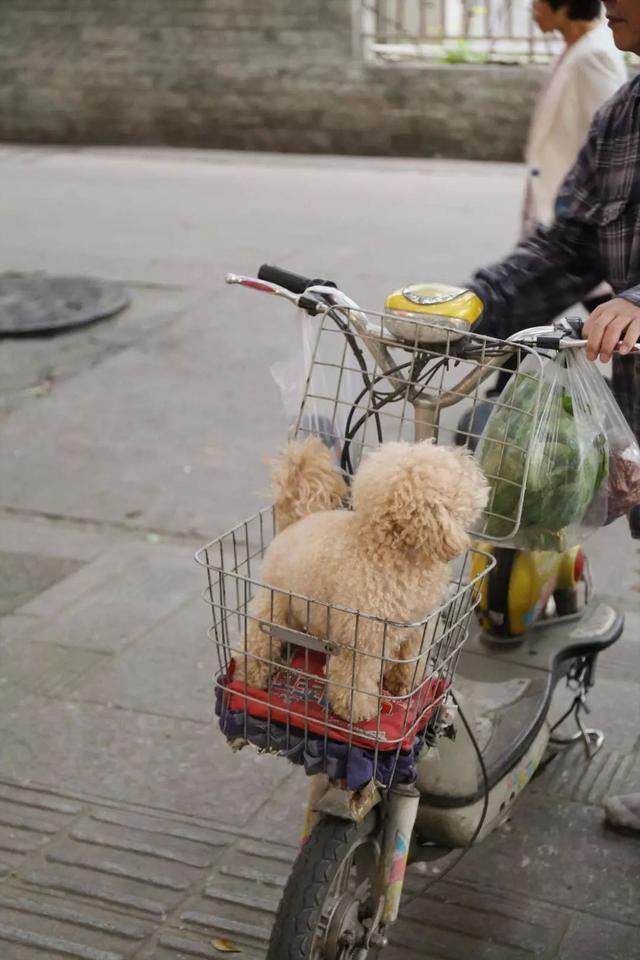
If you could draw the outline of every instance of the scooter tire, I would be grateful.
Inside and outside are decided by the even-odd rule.
[[[328,816],[321,817],[302,848],[293,866],[277,912],[266,960],[310,960],[314,956],[314,940],[332,884],[355,843],[373,836],[377,829],[377,816],[370,814],[363,822],[358,823]],[[380,954],[372,948],[367,954],[367,960],[372,960]],[[320,960],[321,955],[316,950],[315,955]]]

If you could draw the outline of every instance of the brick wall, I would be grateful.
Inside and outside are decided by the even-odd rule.
[[[517,68],[407,66],[367,64],[352,53],[352,0],[0,0],[0,139],[31,142],[167,144],[227,148],[519,159],[539,73]]]

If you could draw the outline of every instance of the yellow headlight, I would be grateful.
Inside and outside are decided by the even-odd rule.
[[[482,303],[475,293],[465,288],[436,283],[414,284],[395,291],[385,300],[385,311],[388,315],[385,325],[391,334],[405,340],[431,343],[444,341],[447,336],[447,329],[468,332],[481,315],[483,307]],[[446,329],[437,330],[438,326]]]

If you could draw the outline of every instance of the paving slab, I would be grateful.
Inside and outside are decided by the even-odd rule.
[[[24,942],[29,934],[38,939],[48,937],[63,943],[73,942],[88,955],[93,949],[98,955],[100,951],[130,958],[139,948],[140,943],[150,933],[150,925],[142,919],[129,919],[107,912],[99,907],[93,907],[81,914],[76,907],[35,890],[28,892],[19,888],[9,886],[0,894],[1,930],[9,927],[21,931]]]
[[[5,712],[0,720],[3,748],[0,757],[0,774],[56,785],[135,803],[149,804],[169,810],[218,818],[226,824],[243,824],[260,808],[269,794],[286,778],[288,772],[281,762],[267,756],[257,758],[247,751],[235,756],[222,738],[214,736],[212,725],[84,703],[70,703],[29,696],[10,713]]]
[[[568,930],[561,944],[557,960],[579,960],[602,957],[608,960],[638,960],[640,956],[640,932],[636,929],[630,929],[622,925],[593,918],[582,914],[573,917]]]
[[[0,707],[5,698],[10,698],[14,703],[18,692],[51,696],[69,696],[79,684],[85,674],[98,667],[105,659],[105,654],[83,649],[77,650],[48,643],[43,643],[24,638],[18,643],[13,643],[2,657],[2,674],[0,678]],[[31,634],[36,636],[47,628],[40,625]]]
[[[114,552],[104,551],[91,563],[85,565],[74,574],[44,591],[20,608],[19,613],[45,618],[52,620],[77,604],[91,598],[92,591],[102,588],[113,578],[122,574],[139,559],[139,552],[124,545]]]
[[[601,804],[611,792],[628,783],[635,758],[635,753],[623,753],[604,745],[592,760],[588,760],[581,745],[577,744],[559,752],[534,779],[530,787],[532,793],[545,793],[559,798],[597,805]]]
[[[503,888],[498,895],[484,890],[481,884],[474,887],[460,882],[454,873],[451,878],[431,887],[426,894],[420,894],[425,882],[419,879],[419,869],[410,867],[404,906],[401,910],[401,917],[426,926],[429,933],[425,940],[431,944],[431,929],[439,930],[444,942],[448,934],[452,940],[453,956],[464,955],[464,950],[474,957],[484,941],[488,941],[485,948],[517,953],[518,948],[527,956],[544,957],[553,955],[565,934],[570,922],[568,914],[564,910],[548,904],[518,896]],[[455,936],[460,936],[460,942],[456,943]],[[433,954],[438,955],[438,949],[433,949]]]
[[[0,513],[0,541],[4,550],[14,553],[27,553],[41,556],[89,561],[108,550],[113,543],[113,535],[108,531],[84,525],[74,529],[64,522],[53,522],[49,519],[42,519],[30,514],[21,516],[17,519],[4,509]]]
[[[177,818],[161,810],[51,792],[39,785],[26,786],[6,781],[0,783],[0,820],[15,808],[22,814],[22,831],[46,839],[46,844],[24,845],[0,886],[0,942],[11,950],[8,957],[31,958],[30,950],[90,960],[104,960],[111,953],[124,959],[215,958],[221,955],[214,945],[219,938],[231,939],[250,960],[263,960],[276,906],[296,851],[296,837],[256,840],[216,822],[181,815]],[[610,855],[601,879],[610,882],[596,905],[575,875],[592,873],[594,858],[604,855],[597,828],[591,823],[592,854],[578,841],[569,870],[551,870],[548,860],[556,855],[553,823],[564,819],[553,802],[537,800],[529,793],[520,801],[510,829],[499,830],[482,848],[468,854],[452,876],[433,885],[434,869],[410,868],[404,905],[387,956],[431,960],[468,960],[469,956],[503,960],[594,959],[602,955],[635,960],[639,930],[636,913],[624,921],[605,916],[621,869],[630,860],[622,854],[621,837],[604,837],[615,853],[615,875]],[[594,808],[570,804],[574,822],[588,822]],[[541,862],[535,867],[526,862],[526,855],[535,849]],[[528,882],[514,883],[513,862]],[[536,821],[544,813],[544,828]],[[541,832],[548,843],[539,845]]]
[[[214,675],[219,667],[215,646],[206,633],[211,623],[208,608],[198,599],[188,601],[161,623],[153,627],[139,640],[123,651],[120,656],[97,662],[94,668],[76,688],[73,694],[74,699],[122,707],[129,709],[210,723],[213,717],[214,691]]]
[[[293,844],[301,836],[305,818],[308,789],[308,780],[302,769],[289,767],[287,778],[273,798],[273,802],[265,805],[256,817],[251,819],[245,828],[246,834],[258,840],[264,839],[285,844]]]
[[[627,674],[627,679],[609,679],[602,670],[594,687],[589,692],[587,699],[590,713],[583,716],[584,725],[601,729],[604,733],[608,746],[621,752],[633,751],[640,735],[640,675]],[[550,713],[550,718],[554,723],[571,704],[574,694],[561,683],[555,695],[552,709]],[[561,735],[571,735],[578,729],[571,718],[557,731]],[[602,655],[603,665],[607,660],[607,650]]]
[[[33,598],[60,580],[64,579],[81,566],[79,562],[66,558],[43,556],[41,554],[17,553],[1,550],[0,555],[0,617],[10,614],[26,604]]]
[[[598,685],[601,679],[626,682],[640,677],[640,616],[635,610],[625,609],[625,630],[622,638],[599,658],[596,673],[596,682]],[[596,714],[594,719],[598,719]]]
[[[80,906],[78,923],[89,913],[88,928],[94,931],[96,912],[104,923],[109,911],[149,924],[139,957],[216,957],[215,940],[223,936],[237,942],[247,957],[263,958],[273,914],[297,848],[292,830],[288,841],[248,838],[219,826],[208,828],[185,817],[171,821],[163,811],[129,809],[57,797],[31,788],[24,797],[37,816],[32,824],[53,833],[46,850],[23,851],[23,866],[14,872],[21,891],[0,886],[0,916],[16,921],[15,900],[22,901],[22,927],[0,924],[0,940],[20,930],[22,946],[36,943],[40,929],[31,920],[33,897],[49,897],[52,891]],[[603,828],[596,808],[572,803],[559,808],[556,800],[536,799],[531,791],[518,804],[511,824],[465,857],[453,876],[432,886],[422,895],[426,874],[410,868],[402,916],[393,931],[389,957],[420,957],[427,960],[468,960],[469,956],[509,960],[521,957],[595,960],[607,946],[611,956],[633,960],[637,955],[637,860],[632,845]],[[629,920],[605,916],[616,903],[620,874],[633,865]],[[567,835],[566,812],[571,815],[573,845],[563,859],[555,824]],[[19,785],[4,784],[0,791],[17,804],[23,794]],[[79,942],[75,931],[62,927],[64,949]],[[593,871],[598,858],[605,861],[601,872]],[[519,881],[509,864],[518,863]],[[539,862],[530,862],[532,851]]]
[[[161,548],[140,553],[125,546],[118,552],[100,557],[75,578],[71,577],[57,590],[53,589],[19,609],[24,612],[49,616],[46,630],[39,639],[43,642],[106,653],[111,653],[123,649],[191,598],[195,601],[198,595],[199,582],[195,565],[188,554],[169,552]]]
[[[200,951],[211,946],[211,933],[197,934],[205,928],[219,933],[234,922],[223,910],[217,922],[215,891],[206,892],[224,870],[231,848],[238,846],[238,864],[228,866],[235,873],[252,864],[237,832],[212,823],[183,816],[176,818],[151,808],[140,809],[47,791],[47,787],[0,781],[0,825],[12,824],[16,835],[33,841],[14,844],[0,886],[0,942],[3,956],[29,956],[29,950],[47,951],[46,956],[64,955],[91,960],[132,957],[158,936],[168,944],[183,937],[184,923],[192,925],[195,932],[186,936]],[[254,851],[268,868],[282,872],[293,854],[284,860],[279,849]],[[0,833],[0,850],[5,854],[6,838]],[[231,911],[239,909],[232,898],[226,898]],[[193,920],[183,921],[180,916],[194,912]]]
[[[640,755],[637,750],[629,759],[624,781],[613,784],[615,794],[625,791],[628,792],[640,792]]]
[[[637,925],[640,905],[640,888],[638,884],[638,848],[626,838],[605,829],[599,807],[572,802],[559,803],[552,797],[546,797],[529,792],[515,809],[509,833],[495,832],[465,858],[456,872],[458,878],[482,887],[488,892],[495,892],[507,886],[513,893],[569,908],[575,906],[597,917]]]
[[[5,616],[0,619],[0,647],[6,646],[19,637],[20,635],[34,627],[38,621],[38,618],[32,615],[19,614],[14,616]]]

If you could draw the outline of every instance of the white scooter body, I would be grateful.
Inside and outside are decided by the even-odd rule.
[[[577,665],[593,666],[598,653],[617,640],[623,631],[623,617],[612,607],[593,599],[578,622],[556,621],[554,625],[537,627],[522,641],[512,645],[496,644],[479,632],[470,638],[460,659],[455,682],[456,696],[481,750],[490,786],[485,822],[477,839],[481,839],[504,820],[515,800],[534,774],[546,750],[550,731],[548,715],[556,683]],[[485,786],[476,751],[464,726],[457,718],[455,739],[440,738],[436,747],[425,751],[418,765],[418,786],[421,796],[416,825],[419,841],[453,848],[466,846],[473,838],[484,809]]]

